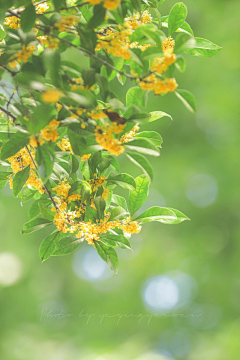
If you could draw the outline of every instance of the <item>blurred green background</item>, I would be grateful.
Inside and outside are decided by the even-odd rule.
[[[150,158],[155,174],[146,206],[160,205],[179,209],[190,217],[191,221],[178,225],[146,224],[140,234],[132,237],[133,253],[120,249],[120,272],[116,275],[112,274],[90,246],[84,244],[75,254],[64,257],[54,257],[41,264],[37,253],[41,240],[48,234],[48,230],[24,236],[20,235],[22,224],[28,220],[28,203],[22,208],[18,199],[14,199],[9,189],[0,190],[0,342],[0,360],[162,360],[175,359],[198,360],[240,360],[240,255],[239,156],[240,124],[239,120],[240,8],[238,0],[183,0],[189,11],[187,20],[191,25],[196,36],[206,38],[223,47],[219,54],[211,59],[186,56],[188,69],[177,77],[179,88],[190,90],[196,96],[198,112],[196,116],[188,112],[173,94],[161,98],[150,96],[147,110],[161,110],[171,114],[174,120],[171,124],[165,119],[151,124],[151,130],[159,130],[164,140],[160,158]],[[123,155],[120,159],[122,170],[131,172],[135,176],[140,174],[138,168],[132,166]],[[175,1],[166,0],[161,7],[162,15],[168,14]],[[114,81],[113,86],[121,91],[123,100],[125,90]]]

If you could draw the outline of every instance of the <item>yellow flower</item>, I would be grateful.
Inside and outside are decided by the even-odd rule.
[[[63,151],[71,151],[69,152],[73,153],[73,151],[70,143],[68,138],[62,138],[57,144],[59,148]]]
[[[62,180],[64,181],[60,181],[58,185],[57,186],[57,187],[51,189],[54,191],[56,191],[58,196],[62,196],[64,199],[67,198],[69,190],[71,187],[68,181],[67,180],[67,179]]]
[[[169,50],[173,50],[175,43],[175,42],[172,38],[171,36],[167,38],[162,42],[162,49],[163,51],[171,49]]]
[[[46,103],[55,103],[62,97],[63,93],[59,90],[55,89],[50,89],[52,90],[47,90],[46,92],[42,94],[42,100]]]
[[[110,154],[115,155],[119,155],[124,152],[124,146],[122,146],[120,141],[114,137],[114,134],[117,134],[122,132],[125,125],[119,125],[115,123],[111,124],[111,125],[107,124],[105,127],[101,127],[97,126],[95,132],[96,141],[106,150],[108,150]]]
[[[48,10],[49,8],[48,4],[46,3],[48,2],[44,2],[44,3],[36,5],[36,13],[39,14],[40,14]]]
[[[121,0],[105,0],[104,5],[105,8],[109,10],[113,10],[117,8]]]
[[[126,143],[130,141],[135,135],[136,131],[140,130],[139,129],[139,125],[138,127],[139,124],[136,124],[131,130],[123,135],[120,140],[120,143]]]

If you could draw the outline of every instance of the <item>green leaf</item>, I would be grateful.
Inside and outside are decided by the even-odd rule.
[[[127,92],[126,97],[126,101],[127,107],[128,107],[133,104],[133,105],[140,106],[145,106],[145,99],[146,92],[139,87],[131,87]]]
[[[30,117],[30,121],[28,121],[26,125],[29,131],[34,134],[38,132],[48,125],[53,118],[56,114],[56,110],[52,104],[41,104],[36,107]]]
[[[78,171],[79,167],[79,163],[78,159],[75,155],[71,154],[70,155],[70,174],[72,175],[76,173]]]
[[[150,117],[149,122],[151,122],[159,119],[166,116],[167,117],[168,117],[172,120],[173,120],[171,115],[168,114],[164,112],[160,111],[153,111],[155,112],[150,112]]]
[[[39,201],[37,200],[35,201],[34,201],[30,208],[28,213],[29,219],[30,220],[31,220],[37,217],[40,213]]]
[[[173,211],[167,208],[155,206],[150,208],[140,215],[133,219],[135,222],[135,220],[141,223],[145,223],[153,221],[156,221],[164,223],[171,223],[171,221],[176,221],[177,219],[177,217]]]
[[[108,81],[106,77],[100,74],[96,74],[96,76],[95,74],[96,80],[100,88],[100,94],[102,98],[102,99],[105,103],[107,97],[108,91]]]
[[[53,169],[54,161],[54,152],[50,150],[51,149],[44,144],[42,145],[37,147],[35,155],[36,155],[36,159],[38,166],[38,168],[40,175],[43,179],[48,179],[51,174]]]
[[[184,57],[180,55],[179,55],[176,60],[175,65],[175,66],[180,72],[184,72],[186,68],[186,61]]]
[[[160,134],[154,131],[142,131],[144,132],[137,133],[135,134],[135,138],[143,138],[151,140],[157,147],[161,147],[163,140]]]
[[[190,55],[202,57],[210,57],[216,55],[221,49],[221,47],[213,43],[208,40],[202,38],[196,37],[195,38],[195,44],[193,48],[185,50],[186,53]]]
[[[168,24],[169,35],[170,35],[174,32],[182,25],[186,18],[187,14],[187,7],[181,2],[177,3],[172,7],[172,8],[169,15]]]
[[[90,185],[87,181],[82,181],[81,194],[81,203],[85,202],[84,201],[89,199],[91,192],[92,194],[92,189]]]
[[[116,248],[117,247],[123,249],[130,249],[131,251],[131,246],[129,241],[122,235],[118,235],[108,234],[101,237],[100,237],[99,241],[100,241],[107,246]]]
[[[57,231],[54,231],[51,235],[47,236],[42,242],[40,246],[39,251],[40,258],[42,262],[48,259],[53,253],[55,249],[56,245],[59,241],[59,240],[62,235],[62,233]]]
[[[62,79],[60,73],[60,62],[61,64],[60,54],[55,51],[51,49],[45,49],[43,53],[43,57],[46,70],[48,70],[49,71],[52,82],[53,85],[59,88],[63,87],[62,86]]]
[[[23,133],[19,131],[20,132],[15,133],[10,140],[6,143],[4,145],[1,150],[1,160],[4,160],[14,155],[21,149],[28,144],[29,140],[29,135],[25,133]]]
[[[56,243],[54,251],[52,254],[54,256],[60,256],[67,255],[71,253],[77,249],[83,241],[85,239],[81,238],[77,238],[73,236],[67,236],[69,237],[65,237],[58,242]]]
[[[129,212],[128,212],[123,208],[120,206],[116,206],[118,207],[114,207],[111,211],[111,214],[109,220],[110,221],[112,221],[114,219],[125,218],[123,217],[129,216]]]
[[[137,139],[133,139],[133,140],[128,142],[125,146],[127,149],[134,150],[138,152],[154,156],[159,156],[160,154],[159,150],[151,140],[144,138],[141,138]]]
[[[100,25],[101,25],[105,18],[106,10],[101,4],[94,6],[93,15],[90,20],[89,20],[87,25],[87,29],[92,29],[96,28]]]
[[[72,149],[75,155],[83,156],[85,154],[85,150],[87,146],[87,143],[84,137],[80,135],[78,135],[73,131],[70,129],[68,129],[68,137],[72,147]]]
[[[29,165],[21,171],[17,172],[13,179],[13,196],[16,197],[18,196],[27,180],[28,180],[30,169],[30,165]]]
[[[127,156],[135,165],[139,166],[150,179],[152,182],[153,178],[153,170],[151,165],[147,159],[142,155],[137,153],[131,152],[125,152]]]
[[[97,251],[101,258],[109,265],[110,269],[116,273],[117,273],[119,267],[119,263],[117,255],[114,249],[106,245],[101,243],[98,241],[94,241],[94,247]]]
[[[187,216],[178,210],[170,208],[168,209],[170,210],[175,213],[175,214],[177,218],[177,220],[171,220],[171,222],[169,223],[173,224],[177,224],[187,220],[190,220]]]
[[[192,112],[196,112],[196,104],[195,99],[192,93],[186,90],[181,90],[179,89],[175,91],[176,96],[181,100],[188,110]]]
[[[127,204],[126,199],[118,195],[114,194],[112,196],[112,202],[118,205],[123,208],[126,212],[128,212],[128,208]]]
[[[130,190],[134,190],[136,189],[136,185],[133,177],[127,174],[123,174],[125,173],[121,174],[120,174],[113,177],[109,177],[107,180],[108,183],[111,183],[116,184],[122,187]]]
[[[43,217],[43,218],[48,220],[53,221],[55,214],[56,213],[50,210],[52,209],[40,206],[40,210]]]
[[[46,219],[41,218],[37,218],[32,220],[31,220],[23,225],[23,227],[21,233],[24,234],[28,234],[39,230],[52,224],[52,221],[50,221]]]
[[[33,4],[29,4],[21,14],[21,18],[20,22],[21,28],[25,33],[29,32],[34,26],[35,25],[36,15],[35,8]]]
[[[177,53],[181,53],[179,52],[185,51],[189,49],[192,49],[195,45],[195,39],[190,35],[186,33],[182,33],[178,34],[175,40],[174,52]]]
[[[135,179],[136,185],[136,190],[132,191],[130,191],[129,196],[130,215],[132,216],[144,203],[147,199],[149,191],[149,186],[150,182],[147,176],[145,175],[141,175]]]
[[[99,220],[103,220],[104,218],[104,211],[106,207],[106,203],[102,196],[98,196],[94,198],[94,203],[96,207],[97,211],[98,217]]]
[[[0,172],[0,181],[8,180],[9,178],[9,176],[13,174],[13,172]]]

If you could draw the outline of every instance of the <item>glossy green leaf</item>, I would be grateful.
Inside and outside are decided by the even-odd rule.
[[[175,91],[176,96],[181,100],[188,110],[192,112],[196,112],[196,104],[195,99],[192,93],[186,90],[181,90],[179,89]]]
[[[98,241],[94,241],[94,246],[101,258],[109,265],[110,269],[116,273],[117,273],[119,267],[119,263],[117,255],[114,249]]]
[[[172,7],[172,8],[169,15],[168,21],[168,25],[169,35],[170,35],[174,32],[182,25],[186,18],[187,14],[187,7],[181,2],[177,3]]]
[[[140,138],[138,139],[134,139],[125,145],[126,149],[135,150],[135,151],[149,155],[155,156],[159,156],[160,154],[159,150],[151,140],[144,138]]]
[[[56,245],[59,241],[62,236],[62,233],[57,231],[54,231],[51,235],[47,236],[42,242],[40,246],[39,251],[40,258],[42,262],[46,260],[52,255],[53,255]]]
[[[23,225],[23,227],[21,232],[22,234],[26,234],[34,232],[39,230],[50,225],[52,225],[52,221],[45,219],[41,218],[38,218],[31,220]]]
[[[98,217],[99,220],[103,220],[104,216],[104,211],[106,207],[106,203],[102,196],[98,196],[94,198],[94,203],[96,207],[97,211]]]
[[[128,208],[126,200],[124,197],[114,194],[112,196],[112,202],[118,205],[123,208],[126,212],[128,212]]]
[[[150,208],[140,215],[133,219],[141,223],[145,223],[153,221],[156,221],[164,223],[171,223],[171,221],[176,221],[177,219],[177,217],[175,213],[171,210],[167,208],[155,206]]]
[[[36,18],[36,14],[34,5],[31,2],[24,10],[21,15],[20,26],[21,24],[21,29],[26,33],[28,32],[34,27]]]
[[[127,174],[123,174],[125,173],[121,174],[120,174],[113,177],[113,176],[108,177],[107,182],[110,183],[116,184],[124,188],[131,190],[135,190],[136,186],[135,182],[133,177]]]
[[[36,201],[34,201],[30,208],[28,213],[29,219],[30,220],[34,219],[35,218],[39,215],[40,215],[40,211],[39,202],[37,199]]]
[[[149,122],[151,122],[159,119],[163,117],[168,117],[172,120],[173,120],[171,115],[168,114],[164,112],[160,111],[152,111],[154,112],[150,112],[150,117]]]
[[[109,219],[110,221],[122,218],[124,218],[130,214],[125,210],[125,209],[120,206],[118,206],[116,207],[111,210],[111,214]]]
[[[143,139],[148,139],[156,145],[154,146],[161,147],[163,140],[160,134],[154,131],[142,131],[144,132],[139,132],[135,134],[135,138],[139,138],[140,139],[145,138]]]
[[[145,175],[141,175],[135,179],[136,185],[136,190],[132,191],[130,191],[129,196],[130,216],[131,214],[131,218],[135,212],[142,206],[147,199],[149,191],[149,186],[150,182],[147,176]]]
[[[153,170],[151,165],[147,159],[141,154],[136,153],[127,151],[128,152],[125,152],[128,158],[136,165],[140,167],[149,178],[152,182],[153,178]]]
[[[99,240],[100,241],[104,244],[110,247],[116,248],[117,247],[123,249],[130,249],[131,251],[131,246],[129,241],[122,235],[107,234],[102,236],[101,236]]]
[[[180,72],[184,72],[186,69],[186,61],[184,57],[180,55],[179,55],[176,60],[175,65],[175,66]]]
[[[28,144],[29,140],[29,135],[26,133],[20,132],[16,132],[8,142],[4,144],[1,150],[0,157],[1,155],[1,160],[4,160],[14,155],[21,149],[26,145]]]
[[[195,38],[195,44],[193,48],[185,50],[186,53],[190,55],[202,57],[211,57],[217,54],[221,49],[221,47],[215,44],[208,40],[202,38],[196,37]]]
[[[71,253],[77,249],[80,246],[84,239],[82,238],[77,238],[73,236],[69,236],[63,238],[55,244],[55,248],[53,254],[52,252],[52,256],[60,256],[67,255]]]
[[[16,197],[18,196],[27,180],[28,180],[30,169],[30,165],[29,165],[26,167],[21,171],[17,172],[13,179],[13,196]]]

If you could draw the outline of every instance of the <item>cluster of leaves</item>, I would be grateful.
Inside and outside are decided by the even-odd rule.
[[[166,224],[176,224],[188,219],[185,215],[174,209],[155,206],[139,215],[135,214],[147,199],[149,184],[153,177],[153,169],[145,155],[158,156],[162,141],[161,135],[153,131],[133,132],[135,124],[146,124],[169,115],[160,111],[146,113],[145,105],[148,92],[141,87],[141,83],[149,84],[148,77],[152,75],[151,64],[153,60],[164,56],[162,44],[166,39],[165,29],[174,40],[175,61],[160,75],[159,79],[172,78],[175,71],[185,72],[186,63],[182,53],[203,57],[214,56],[221,48],[207,40],[195,37],[190,26],[186,21],[187,9],[183,3],[177,3],[171,10],[169,16],[161,16],[158,8],[164,0],[112,1],[109,8],[104,1],[92,6],[91,1],[84,2],[59,0],[34,3],[29,0],[7,0],[1,2],[0,19],[0,76],[6,80],[2,84],[3,92],[0,96],[0,109],[5,114],[0,126],[1,166],[8,169],[0,172],[0,188],[4,187],[8,180],[12,180],[13,195],[20,198],[22,203],[34,199],[29,211],[29,222],[23,226],[22,233],[27,234],[56,223],[56,213],[73,213],[77,207],[81,212],[72,221],[79,224],[97,225],[118,222],[119,226],[100,233],[90,242],[114,271],[119,267],[115,248],[131,249],[129,238],[132,223],[135,227],[145,222],[156,221]],[[73,232],[62,231],[58,228],[43,241],[40,247],[40,256],[42,261],[51,256],[68,254],[76,249],[85,238]],[[119,130],[114,133],[114,141],[118,143],[129,160],[141,168],[144,174],[135,179],[131,175],[121,173],[116,156],[96,139],[96,134],[101,137],[114,124]],[[135,18],[137,24],[128,37],[129,44],[137,43],[137,47],[128,46],[129,57],[97,47],[99,40],[109,42],[108,33],[124,28],[126,22]],[[64,151],[56,144],[56,139],[48,138],[41,142],[39,136],[47,128],[54,119],[56,123],[57,141],[67,140],[71,146]],[[116,92],[112,91],[110,83],[115,77],[124,86],[127,77],[134,85],[127,91],[125,104],[121,103]],[[62,54],[73,49],[89,59],[89,66],[82,69],[77,62],[63,60]],[[177,89],[175,93],[191,112],[196,110],[195,99],[189,91]],[[65,209],[61,210],[57,189],[64,183],[69,185]],[[42,192],[33,185],[26,184],[32,171],[42,182]],[[128,201],[112,192],[117,185],[129,191]],[[21,152],[25,148],[32,162],[26,166],[22,165]],[[144,11],[157,17],[146,23],[141,22]],[[21,167],[17,172],[9,159],[15,156]],[[45,11],[36,11],[41,4],[45,4]],[[120,143],[120,138],[127,135],[128,139]],[[71,195],[76,195],[73,201],[67,201]],[[104,182],[92,187],[99,179]],[[108,195],[103,196],[105,189]],[[113,139],[109,137],[109,145]],[[130,230],[125,232],[129,224]]]

